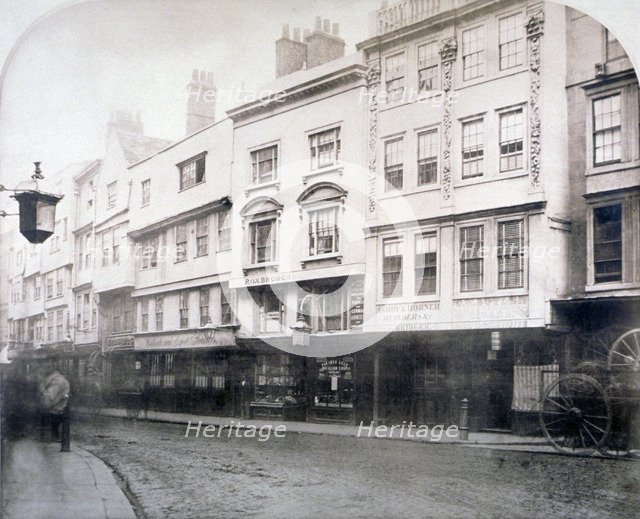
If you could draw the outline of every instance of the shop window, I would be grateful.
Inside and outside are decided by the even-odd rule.
[[[621,203],[607,206],[595,208],[593,212],[593,245],[594,279],[595,283],[617,282],[622,281],[622,208]]]
[[[151,364],[149,382],[150,386],[155,387],[168,387],[170,388],[175,386],[174,357],[175,353],[157,353],[151,355]]]
[[[226,381],[226,374],[228,363],[226,359],[205,355],[194,357],[193,370],[193,384],[195,388],[202,389],[216,389],[221,390],[225,389]]]
[[[446,387],[446,363],[444,359],[433,356],[426,356],[423,355],[416,357],[415,362],[414,372],[415,388],[419,390],[438,389],[442,389]]]
[[[339,357],[323,360],[318,367],[318,377],[316,383],[314,398],[314,407],[341,408],[353,409],[354,404],[353,358],[354,357]]]
[[[258,355],[256,360],[255,377],[255,402],[266,403],[295,404],[304,400],[301,384],[302,373],[298,364],[293,364],[290,356],[285,354],[277,354],[273,355]]]

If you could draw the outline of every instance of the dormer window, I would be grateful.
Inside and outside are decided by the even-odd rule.
[[[340,127],[313,134],[309,136],[310,152],[311,170],[316,170],[337,165],[340,158],[341,145],[340,136]]]
[[[205,154],[202,154],[178,165],[180,177],[180,191],[202,183],[205,181]]]

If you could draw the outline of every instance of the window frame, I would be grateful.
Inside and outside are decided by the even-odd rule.
[[[178,296],[179,322],[179,329],[189,329],[189,306],[190,289],[183,289],[178,292]]]
[[[381,271],[381,293],[382,299],[393,299],[402,298],[404,294],[404,268],[405,264],[404,259],[405,255],[405,240],[403,235],[396,235],[382,238]],[[400,258],[400,266],[394,270],[386,270],[384,261],[391,258]],[[390,275],[397,275],[393,290],[388,294],[385,288],[388,284],[384,277]],[[400,253],[393,256],[386,256],[386,244],[395,243]]]
[[[117,204],[117,180],[107,184],[107,209],[113,209]]]
[[[498,39],[498,48],[497,52],[498,72],[509,71],[522,66],[526,63],[527,53],[527,47],[526,30],[524,18],[524,14],[521,10],[515,12],[507,13],[496,18],[496,27]],[[521,61],[509,66],[503,67],[503,56],[502,52],[503,46],[511,44],[515,42],[517,47],[517,42],[521,42],[520,51],[516,50],[515,54],[521,54]],[[516,17],[516,23],[515,27],[519,29],[519,34],[520,38],[509,40],[503,43],[501,26],[502,22]],[[507,54],[508,58],[512,54]]]
[[[399,102],[403,99],[406,88],[407,68],[407,52],[403,49],[388,54],[383,58],[384,72],[384,91],[386,95],[386,101],[389,103],[394,103]],[[400,57],[403,62],[394,68],[401,70],[401,74],[390,76],[388,62],[391,59],[398,58]],[[390,84],[397,81],[400,86],[390,89]]]
[[[263,144],[249,149],[250,179],[250,186],[259,186],[270,185],[278,181],[279,176],[280,154],[280,145],[278,141]],[[269,161],[265,160],[258,160],[259,153],[275,149],[275,153],[272,152],[269,160],[272,166],[270,178],[267,180],[260,180],[259,165],[264,162],[265,163]]]
[[[628,209],[624,199],[608,199],[589,205],[588,229],[587,255],[588,259],[588,286],[598,289],[605,288],[609,286],[619,286],[625,283],[628,276],[628,270],[629,266],[625,252],[629,244],[626,237],[625,228],[628,223],[627,215]],[[619,260],[621,265],[620,272],[620,279],[611,281],[597,282],[595,268],[595,210],[607,207],[615,206],[620,205],[621,214],[620,225],[620,237],[621,255]]]
[[[334,168],[340,166],[341,162],[342,147],[341,140],[341,125],[336,125],[326,128],[315,130],[308,134],[309,157],[310,163],[310,171],[319,171]],[[331,151],[331,163],[320,165],[320,157],[319,150],[320,146],[327,146],[329,143],[318,144],[319,136],[331,133],[334,135],[330,142],[332,146]]]
[[[479,81],[487,77],[488,71],[488,57],[487,34],[486,22],[476,24],[460,29],[460,36],[461,78],[464,84],[475,81]],[[471,53],[465,54],[465,46],[464,35],[472,31],[481,31],[483,46],[481,50]],[[466,71],[467,69],[465,59],[470,56],[475,54],[482,55],[483,59],[481,62],[478,58],[478,63],[473,66],[478,68],[478,72],[476,75],[467,77]],[[478,41],[480,37],[475,40]]]
[[[438,186],[440,182],[441,169],[441,145],[440,126],[433,126],[416,130],[416,187],[421,188]],[[420,141],[421,137],[429,134],[435,134],[435,155],[421,158],[420,154],[421,150]],[[420,182],[421,171],[420,173],[421,161],[426,161],[430,159],[435,159],[435,180],[428,182]]]
[[[441,58],[438,40],[431,40],[417,43],[415,52],[416,58],[417,89],[418,95],[424,95],[433,92],[441,91]],[[435,76],[429,79],[437,84],[432,84],[431,88],[423,90],[421,86],[421,71],[435,69]],[[420,49],[431,46],[435,46],[435,54],[427,56],[434,61],[429,61],[429,64],[420,61]]]
[[[335,255],[340,253],[340,204],[335,202],[322,202],[324,203],[312,204],[305,206],[307,225],[307,258],[319,258],[327,256]],[[317,234],[318,229],[316,227],[315,238],[315,250],[312,252],[312,224],[313,216],[323,212],[333,212],[333,218],[332,251],[317,252],[317,245],[319,236]]]
[[[174,262],[177,263],[187,261],[188,257],[188,247],[190,222],[182,222],[177,224],[174,226],[175,252]]]
[[[195,257],[200,257],[207,256],[209,251],[209,241],[210,215],[209,214],[196,218],[195,223],[196,254]],[[204,242],[204,247],[201,246]]]
[[[527,238],[526,217],[518,216],[496,219],[495,224],[496,237],[495,235],[497,270],[496,268],[497,279],[496,288],[499,293],[511,290],[520,290],[526,288],[527,284],[526,278],[528,274],[527,269],[528,260],[527,262],[528,248]],[[521,284],[518,286],[501,286],[502,278],[502,272],[509,272],[507,271],[501,271],[501,259],[509,256],[500,252],[504,252],[500,246],[501,235],[500,230],[502,226],[513,222],[521,222],[521,243],[519,246],[518,255],[521,265]]]
[[[463,119],[460,122],[461,167],[460,172],[462,182],[463,181],[474,179],[485,176],[486,162],[486,156],[485,152],[486,148],[486,118],[484,113]],[[480,134],[482,138],[481,145],[469,146],[465,148],[465,126],[479,123],[482,125],[482,131],[472,134],[477,139]],[[475,174],[465,174],[465,164],[479,163],[481,163],[481,165]],[[465,158],[465,153],[476,153],[472,158]],[[481,151],[481,155],[477,153]],[[471,133],[468,137],[471,138]]]
[[[487,240],[487,229],[489,222],[483,221],[481,222],[466,222],[458,227],[456,235],[456,258],[456,262],[458,271],[457,280],[458,291],[462,294],[483,294],[487,289],[487,256],[486,252]],[[463,231],[473,228],[480,228],[482,235],[482,241],[476,256],[469,258],[463,258]],[[479,261],[481,262],[481,266],[478,272],[474,274],[480,276],[480,288],[474,289],[463,288],[463,276],[470,276],[469,272],[465,273],[467,269],[463,269],[463,262]]]
[[[504,175],[505,176],[521,173],[527,170],[528,164],[527,160],[528,150],[527,130],[528,116],[525,104],[521,104],[502,108],[496,111],[497,118],[498,142],[498,169],[498,176]],[[521,150],[519,154],[522,156],[520,168],[502,170],[502,159],[505,157],[510,157],[518,155],[518,153],[509,153],[503,156],[502,149],[503,144],[502,137],[502,122],[504,117],[519,112],[521,113]],[[504,141],[508,144],[512,142],[517,142],[517,140],[512,141]]]
[[[149,206],[150,202],[150,191],[151,179],[149,178],[141,181],[141,207]]]
[[[423,229],[412,233],[413,243],[413,295],[417,298],[431,297],[439,295],[440,267],[440,234],[437,229]],[[435,254],[435,264],[430,266],[424,265],[418,266],[418,258],[417,247],[418,239],[425,238],[434,238],[435,244],[435,252],[429,252]],[[424,282],[424,270],[427,268],[435,268],[434,285],[433,291],[421,293],[418,287],[418,269],[422,269],[423,273],[420,278],[421,279],[420,288]]]
[[[402,191],[404,188],[404,173],[405,155],[404,134],[390,137],[383,140],[382,153],[383,151],[383,167],[384,175],[383,179],[384,185],[384,192],[387,193],[395,191]],[[389,164],[387,163],[388,158],[391,154],[387,151],[389,146],[400,142],[400,150],[395,153],[400,157],[400,162]],[[400,186],[396,187],[392,182],[389,182],[389,173],[395,173],[398,178],[400,178]]]
[[[178,192],[181,192],[191,188],[202,184],[206,182],[206,158],[207,152],[205,151],[186,160],[176,164],[178,171],[178,176],[179,186]],[[186,182],[185,173],[187,172],[186,168],[191,166],[193,164],[193,184],[189,177],[189,182]]]
[[[625,126],[625,121],[623,116],[624,110],[624,92],[622,89],[604,93],[590,98],[591,148],[592,146],[591,165],[594,168],[620,163],[624,161],[624,134],[623,129]],[[614,126],[610,126],[596,130],[596,113],[595,106],[597,102],[601,102],[614,97],[619,97],[619,124]],[[619,135],[619,158],[614,158],[610,160],[597,161],[597,151],[598,147],[596,143],[596,138],[598,134],[605,134],[612,131],[617,131]]]
[[[249,249],[250,265],[267,265],[277,262],[278,223],[278,218],[275,214],[273,215],[257,217],[252,218],[248,225],[249,235]],[[269,246],[265,245],[264,248],[270,247],[270,257],[265,259],[264,261],[257,261],[259,258],[258,249],[260,248],[257,243],[258,233],[257,228],[265,222],[270,222],[271,231],[268,237]]]
[[[217,214],[217,228],[218,236],[217,251],[219,252],[231,250],[231,221],[232,215],[231,208],[221,210]]]

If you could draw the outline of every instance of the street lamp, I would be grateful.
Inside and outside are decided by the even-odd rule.
[[[0,191],[12,191],[16,194],[11,196],[19,203],[20,233],[31,243],[37,244],[42,243],[54,233],[55,217],[55,207],[64,196],[43,191],[39,188],[38,181],[44,180],[40,167],[40,162],[34,162],[35,170],[30,180],[22,182],[14,189],[9,189],[0,184]],[[7,212],[1,211],[0,216],[9,216]]]
[[[310,335],[312,328],[305,320],[303,310],[304,305],[307,299],[310,299],[314,301],[319,312],[322,313],[322,308],[319,303],[318,297],[312,294],[306,294],[300,302],[298,313],[298,319],[296,323],[290,327],[292,330],[292,340],[294,346],[300,346],[304,347],[309,345]]]

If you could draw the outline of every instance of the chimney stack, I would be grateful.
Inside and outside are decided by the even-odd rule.
[[[111,114],[111,124],[120,131],[139,134],[143,134],[144,128],[141,119],[140,111],[133,112],[118,110]]]
[[[188,92],[186,122],[186,135],[190,135],[203,128],[215,122],[215,107],[217,90],[214,84],[213,77],[213,72],[207,72],[202,70],[194,69],[192,73],[192,78],[187,88]]]
[[[276,79],[297,71],[320,65],[344,56],[345,48],[345,42],[339,35],[339,23],[332,23],[328,20],[316,15],[313,30],[303,29],[301,39],[300,28],[294,26],[292,38],[289,34],[289,24],[283,24],[282,37],[276,41]]]

